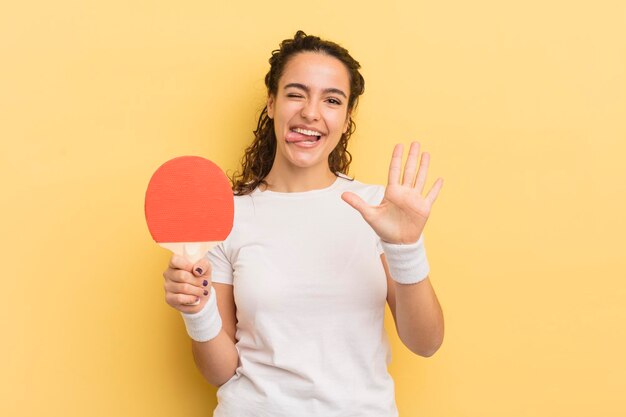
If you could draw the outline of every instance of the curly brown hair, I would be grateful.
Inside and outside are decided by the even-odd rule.
[[[325,54],[337,58],[346,66],[350,79],[350,91],[347,108],[350,115],[357,105],[359,96],[364,93],[364,79],[358,70],[362,67],[349,53],[346,49],[333,42],[323,40],[316,36],[307,35],[302,31],[297,31],[293,39],[286,39],[280,43],[280,48],[273,51],[269,60],[270,68],[264,79],[269,95],[277,94],[279,80],[289,59],[299,53],[309,51]],[[261,184],[267,185],[265,178],[270,171],[274,161],[276,150],[276,139],[273,120],[267,115],[267,105],[260,114],[252,143],[245,151],[241,161],[242,172],[236,171],[231,178],[235,195],[248,195]],[[337,146],[330,154],[328,159],[330,170],[337,176],[339,172],[347,175],[352,158],[347,149],[349,139],[356,129],[356,125],[351,116],[348,129],[342,136]]]

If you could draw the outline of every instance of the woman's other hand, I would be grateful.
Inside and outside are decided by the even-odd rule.
[[[167,270],[163,273],[164,279],[165,298],[168,305],[183,313],[192,314],[200,311],[207,302],[211,287],[211,265],[207,258],[203,258],[194,264],[188,261],[185,257],[174,254],[171,258]]]
[[[419,142],[412,142],[403,174],[402,170],[403,144],[397,144],[394,149],[389,170],[388,182],[383,199],[379,206],[370,206],[354,193],[346,192],[342,194],[342,199],[359,211],[363,217],[383,241],[396,244],[409,244],[414,243],[418,240],[422,233],[434,203],[443,184],[443,178],[438,178],[428,193],[422,196],[425,185],[430,158],[427,152],[422,153],[419,168],[418,163],[420,147]]]

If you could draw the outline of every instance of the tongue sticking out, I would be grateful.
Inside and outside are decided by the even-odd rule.
[[[285,139],[286,141],[292,143],[296,142],[309,141],[317,141],[319,138],[319,136],[311,136],[292,131],[290,131],[286,134]]]

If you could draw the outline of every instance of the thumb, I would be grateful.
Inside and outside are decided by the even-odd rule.
[[[352,192],[344,192],[341,196],[342,200],[343,200],[355,209],[365,218],[367,214],[368,214],[370,210],[370,206],[360,197],[356,194]]]
[[[211,266],[209,261],[207,257],[203,257],[199,260],[193,265],[193,274],[198,277],[205,275],[209,273],[211,269]]]

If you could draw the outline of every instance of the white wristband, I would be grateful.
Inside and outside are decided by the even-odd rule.
[[[196,313],[189,314],[185,313],[181,313],[184,320],[188,335],[194,340],[200,342],[208,341],[216,337],[219,333],[222,327],[222,323],[217,306],[216,295],[214,288],[212,286],[211,289],[209,298],[203,309]]]
[[[381,244],[385,253],[391,276],[394,281],[403,284],[412,284],[420,282],[428,276],[430,270],[423,242],[423,238],[421,235],[417,242],[412,244],[393,244],[381,240]]]

